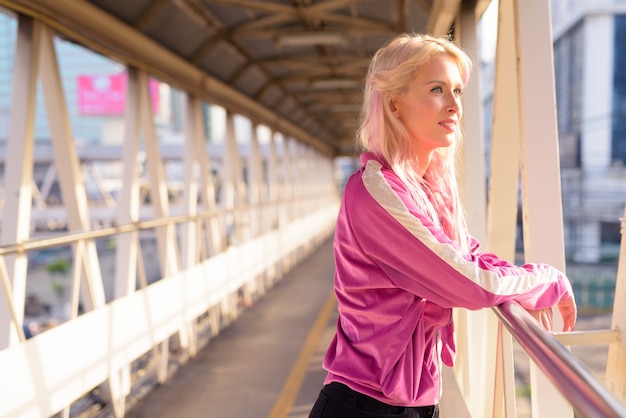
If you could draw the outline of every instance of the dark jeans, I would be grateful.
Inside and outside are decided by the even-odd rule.
[[[319,396],[310,413],[309,418],[395,418],[399,417],[404,418],[439,418],[439,410],[437,405],[416,407],[406,407],[389,405],[368,396],[355,391],[340,383],[334,382],[324,386],[320,392]]]

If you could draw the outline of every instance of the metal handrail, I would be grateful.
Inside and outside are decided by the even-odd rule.
[[[23,254],[27,252],[65,245],[70,245],[82,240],[89,240],[105,238],[124,233],[142,231],[189,222],[197,222],[228,214],[287,204],[296,204],[300,202],[320,202],[324,195],[317,194],[308,196],[294,197],[287,201],[283,199],[271,202],[263,202],[255,204],[241,204],[233,208],[213,208],[209,210],[204,210],[192,215],[172,215],[161,218],[140,220],[124,224],[90,230],[85,230],[66,232],[50,236],[29,239],[20,243],[13,243],[0,246],[0,257],[16,254]]]
[[[494,308],[494,312],[530,357],[579,414],[584,417],[595,418],[626,418],[626,407],[619,402],[610,392],[595,379],[555,337],[551,335],[523,308],[516,302],[510,301]]]

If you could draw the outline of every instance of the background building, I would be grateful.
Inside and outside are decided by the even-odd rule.
[[[619,219],[622,214],[626,195],[626,96],[626,15],[626,1],[568,0],[552,0],[552,10],[558,127],[560,145],[563,201],[567,254],[575,262],[596,262],[617,257],[620,233]]]
[[[600,263],[604,261],[614,262],[619,257],[620,221],[626,199],[626,48],[626,0],[551,0],[557,113],[561,171],[565,242],[565,249],[568,260],[575,263]],[[484,52],[481,64],[484,110],[484,130],[487,141],[486,151],[488,155],[492,121],[494,62],[493,57]],[[495,48],[488,44],[487,48]]]

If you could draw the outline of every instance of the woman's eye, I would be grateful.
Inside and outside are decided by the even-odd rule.
[[[460,97],[461,97],[463,93],[462,89],[455,89],[454,92],[455,96]]]
[[[431,92],[438,93],[444,92],[443,91],[441,87],[436,87],[432,89]]]

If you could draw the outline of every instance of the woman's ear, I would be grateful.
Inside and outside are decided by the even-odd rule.
[[[396,105],[396,98],[391,98],[389,104],[389,108],[391,112],[392,112],[394,116],[399,117],[399,111]]]

